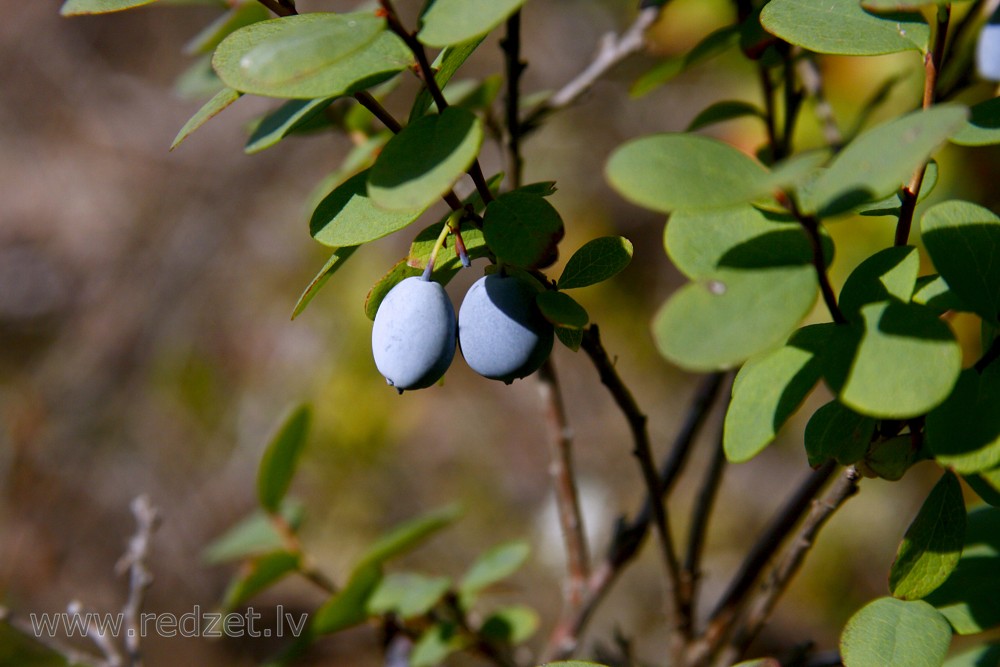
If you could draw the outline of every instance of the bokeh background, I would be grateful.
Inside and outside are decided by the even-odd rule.
[[[129,501],[146,493],[163,515],[150,563],[156,578],[145,608],[178,614],[216,606],[235,567],[205,562],[204,546],[253,509],[256,467],[269,432],[289,407],[305,400],[315,406],[315,424],[293,492],[307,508],[302,540],[321,568],[340,581],[368,542],[395,522],[455,501],[465,506],[464,519],[396,566],[458,576],[477,553],[505,539],[526,539],[534,548],[528,566],[486,602],[533,604],[544,619],[533,646],[540,646],[561,605],[563,561],[549,483],[544,413],[533,378],[506,386],[478,378],[457,359],[443,386],[399,396],[385,385],[371,361],[364,299],[370,286],[406,252],[406,231],[360,250],[294,322],[289,316],[298,296],[327,257],[307,232],[316,189],[351,149],[348,139],[334,134],[287,140],[259,155],[243,155],[246,127],[275,103],[244,97],[170,153],[176,132],[203,101],[194,82],[178,79],[194,62],[182,48],[218,12],[205,7],[155,6],[103,17],[61,18],[57,0],[0,0],[0,320],[0,603],[17,613],[62,611],[72,599],[100,612],[120,609],[127,585],[113,570],[133,529]],[[624,234],[635,244],[635,262],[615,280],[579,294],[646,413],[658,454],[664,454],[699,380],[658,357],[647,325],[659,304],[683,282],[662,251],[663,218],[624,203],[602,180],[606,155],[624,140],[650,132],[682,130],[699,111],[720,98],[759,102],[755,70],[733,53],[699,66],[640,99],[629,97],[631,82],[661,59],[682,53],[733,15],[727,0],[675,0],[651,33],[649,51],[618,66],[575,106],[553,116],[524,146],[527,180],[556,180],[559,190],[552,199],[568,224],[563,256],[597,234]],[[757,651],[782,650],[811,641],[830,650],[848,616],[866,600],[883,593],[896,544],[936,473],[924,463],[896,484],[871,479],[834,519],[760,640]],[[560,347],[554,352],[576,441],[576,458],[593,550],[600,556],[616,516],[637,509],[644,494],[625,425],[586,357]],[[707,546],[701,609],[709,608],[769,515],[808,471],[801,443],[803,418],[792,421],[777,444],[749,463],[728,467]],[[524,11],[525,92],[557,89],[588,63],[603,32],[626,28],[637,12],[632,0],[532,0]],[[633,641],[641,658],[662,664],[662,586],[655,550],[649,548],[620,580],[594,620],[584,648],[610,640],[616,627]],[[877,120],[917,105],[921,86],[918,54],[869,59],[825,58],[820,62],[833,108],[846,128],[862,102],[888,77],[901,74]],[[146,639],[147,665],[253,665],[276,649],[272,640]],[[943,176],[934,200],[963,195],[996,207],[996,151],[947,148],[939,155]],[[830,228],[839,246],[832,274],[837,284],[874,248],[891,243],[891,218],[843,221]],[[308,664],[363,666],[380,664],[376,632],[363,628],[321,641]],[[681,542],[697,481],[717,439],[720,414],[716,409],[669,506]],[[324,598],[303,581],[288,580],[252,602],[256,609],[313,610]],[[765,137],[754,120],[711,127],[710,132],[753,153]],[[476,53],[462,76],[483,76],[500,70],[501,54],[492,38]],[[952,322],[974,360],[979,336],[971,322]],[[798,145],[819,144],[818,125],[807,108]],[[354,1],[300,0],[300,9],[349,10]],[[386,105],[403,114],[415,83],[408,80]],[[488,145],[482,158],[489,174],[504,168],[497,145]],[[473,270],[448,286],[455,303],[480,271]],[[0,632],[0,665],[23,664],[10,658],[11,633]],[[398,3],[412,20],[417,2]],[[981,83],[969,98],[993,94]],[[828,400],[821,389],[806,409]]]

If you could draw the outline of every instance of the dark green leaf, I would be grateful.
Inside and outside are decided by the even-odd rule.
[[[723,443],[727,459],[734,462],[742,462],[751,459],[774,440],[779,429],[798,408],[820,379],[821,367],[818,356],[830,332],[831,325],[822,324],[806,327],[796,332],[783,347],[751,359],[742,368],[734,381],[731,400],[725,419]]]
[[[934,206],[925,213],[921,222],[922,240],[937,270],[957,297],[985,319],[995,323],[1000,322],[1000,218],[984,207],[967,202],[949,201]]]
[[[995,366],[991,365],[981,375],[974,369],[968,369],[962,372],[955,387],[945,402],[928,414],[926,422],[926,446],[938,462],[962,474],[986,471],[1000,466],[1000,370]]]
[[[313,636],[337,632],[364,622],[370,616],[366,605],[382,578],[381,569],[377,563],[371,562],[359,565],[353,572],[346,585],[319,608],[311,617],[310,632]]]
[[[259,503],[264,510],[271,512],[277,511],[289,487],[302,451],[305,445],[311,419],[311,408],[307,405],[302,405],[288,414],[275,434],[270,440],[269,444],[263,455],[258,471],[257,486]]]
[[[969,512],[962,555],[957,566],[947,581],[925,599],[932,604],[946,617],[956,633],[963,635],[976,634],[1000,626],[1000,579],[997,575],[1000,570],[1000,509],[981,505]]]
[[[171,145],[170,150],[174,149],[189,136],[208,121],[240,98],[242,94],[229,88],[225,88],[217,93],[196,112],[185,124],[177,134]]]
[[[1000,468],[995,468],[975,474],[964,475],[963,477],[969,485],[983,501],[995,507],[1000,507]]]
[[[965,107],[957,105],[943,105],[916,111],[868,130],[857,137],[840,152],[818,178],[800,193],[802,209],[807,213],[815,212],[824,217],[847,211],[867,202],[877,201],[894,194],[909,180],[916,169],[927,161],[933,151],[964,124],[968,111]]]
[[[904,419],[924,414],[944,401],[951,392],[961,370],[961,350],[950,329],[932,310],[923,306],[890,301],[869,304],[861,307],[859,322],[837,327],[824,356],[824,375],[827,383],[843,404],[862,414],[879,418]]]
[[[273,518],[262,511],[257,511],[233,526],[206,546],[202,556],[207,562],[215,564],[263,554],[282,549],[285,545],[284,539],[275,527]],[[298,528],[304,515],[302,504],[296,502],[286,501],[281,505],[280,512],[285,522],[294,530]]]
[[[461,511],[457,506],[448,506],[395,526],[368,548],[360,560],[358,568],[371,564],[379,565],[385,561],[413,549],[421,543],[459,518]]]
[[[331,256],[300,296],[293,310],[291,319],[295,319],[308,305],[315,295],[354,252],[358,246],[335,248]]]
[[[761,658],[759,659],[750,660],[738,663],[732,667],[781,667],[781,663],[772,658]]]
[[[409,210],[427,207],[450,190],[452,186],[476,159],[483,140],[482,124],[474,114],[464,109],[450,107],[440,114],[421,117],[392,138],[383,149],[371,170],[368,185],[368,193],[378,206],[392,210]]]
[[[940,667],[946,656],[951,640],[951,631],[944,617],[924,601],[905,601],[885,597],[873,601],[854,614],[845,627],[839,644],[846,667]]]
[[[748,116],[764,119],[764,113],[754,105],[743,101],[722,101],[713,104],[699,113],[691,122],[687,128],[686,132],[692,132],[710,125]]]
[[[952,142],[960,145],[971,146],[979,146],[994,145],[1000,143],[1000,98],[994,97],[971,107],[969,120],[963,128],[951,137]]]
[[[537,304],[544,317],[554,325],[574,329],[582,329],[589,321],[589,316],[586,310],[567,293],[548,290],[538,293]]]
[[[436,60],[435,82],[443,90],[461,66],[482,42],[482,38],[445,48]],[[408,123],[411,123],[424,114],[430,107],[433,101],[431,94],[427,88],[423,87],[414,101],[409,116]]]
[[[656,211],[669,212],[676,210],[718,208],[751,201],[767,189],[768,172],[757,162],[734,147],[714,139],[697,135],[668,133],[644,137],[627,142],[614,151],[606,166],[607,177],[612,186],[629,201]]]
[[[157,0],[66,0],[62,6],[60,13],[64,16],[68,16],[86,14],[98,14],[119,11],[149,4]]]
[[[957,477],[947,470],[927,497],[917,515],[907,530],[900,545],[889,575],[889,588],[894,597],[909,600],[924,598],[946,580],[957,565],[961,555],[966,525],[966,514],[961,485]]]
[[[528,269],[548,265],[554,258],[557,245],[564,234],[563,222],[558,212],[544,197],[514,191],[501,195],[487,206],[483,224],[483,231],[486,242],[499,260],[516,267]]]
[[[908,433],[885,440],[879,440],[872,443],[863,461],[862,467],[866,469],[874,476],[891,481],[897,481],[901,479],[909,468],[916,462],[917,454],[912,438]]]
[[[837,301],[847,319],[855,320],[860,317],[861,308],[868,304],[893,299],[904,302],[910,301],[914,291],[920,266],[919,252],[913,246],[896,246],[879,251],[869,257],[853,270],[844,285]]]
[[[440,622],[431,626],[420,638],[414,646],[410,656],[409,667],[436,667],[446,658],[453,653],[460,650],[465,646],[466,642],[455,626],[449,622]]]
[[[367,610],[372,616],[393,612],[403,619],[421,616],[429,612],[441,599],[449,589],[451,582],[448,577],[427,577],[422,575],[409,573],[397,573],[384,577],[367,600]]]
[[[540,623],[539,614],[533,609],[524,605],[508,605],[494,610],[484,621],[480,629],[481,634],[492,641],[515,645],[525,642],[535,633]]]
[[[381,238],[404,228],[419,218],[429,204],[407,210],[387,210],[377,205],[369,195],[368,182],[373,168],[355,175],[340,185],[324,198],[314,212],[310,221],[310,233],[314,239],[325,245],[333,247],[356,246]]]
[[[464,608],[468,608],[476,595],[484,589],[508,577],[518,570],[528,558],[530,551],[529,545],[522,541],[514,541],[499,545],[482,554],[470,567],[459,584],[458,592]]]
[[[813,467],[819,466],[832,458],[842,465],[850,465],[862,459],[866,454],[877,424],[875,419],[858,414],[834,400],[817,409],[807,423],[804,435],[805,447],[809,465]]]
[[[505,20],[522,6],[526,0],[437,0],[423,13],[418,39],[423,43],[433,47],[443,47],[458,44],[482,37]]]
[[[280,550],[256,557],[244,564],[237,575],[231,582],[224,596],[222,605],[224,609],[231,610],[250,598],[269,587],[287,575],[297,570],[300,564],[300,556],[283,550]]]
[[[846,55],[879,55],[911,50],[926,51],[929,38],[929,28],[918,14],[874,15],[864,11],[857,0],[826,0],[819,2],[812,0],[771,0],[761,13],[761,24],[771,33],[791,43],[819,53]]]
[[[555,327],[555,334],[562,344],[575,352],[579,350],[583,339],[583,331],[579,329],[573,329],[562,327]]]
[[[991,667],[996,665],[1000,665],[1000,644],[992,643],[994,644],[986,644],[963,652],[950,658],[944,663],[943,667]]]
[[[412,63],[412,54],[399,37],[385,30],[385,21],[368,12],[345,14],[314,12],[254,23],[231,34],[217,47],[213,60],[215,71],[228,86],[240,91],[270,97],[308,99],[333,97],[369,88],[389,78]]]
[[[937,275],[919,277],[912,298],[913,302],[925,305],[942,314],[949,310],[963,311],[968,310],[951,290],[943,278]]]
[[[633,249],[632,243],[624,237],[610,236],[591,240],[578,249],[569,259],[558,281],[559,288],[564,290],[585,287],[608,280],[628,266],[632,259]]]
[[[878,201],[864,204],[855,210],[861,215],[873,217],[880,216],[890,216],[898,218],[901,212],[903,198],[902,189],[896,193]],[[939,170],[936,160],[930,160],[927,165],[918,198],[918,203],[927,198],[933,191],[938,181]]]
[[[817,295],[815,272],[810,265],[759,270],[720,269],[678,290],[659,311],[653,321],[654,338],[662,355],[682,367],[694,371],[722,370],[735,367],[753,355],[777,346],[788,337],[813,306]]]
[[[244,147],[244,151],[248,154],[253,154],[275,145],[289,134],[310,121],[316,116],[322,112],[336,99],[331,97],[308,100],[290,100],[273,112],[264,117],[254,130]]]

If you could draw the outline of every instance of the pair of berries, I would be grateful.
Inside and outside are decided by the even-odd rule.
[[[410,277],[400,282],[385,296],[376,313],[372,337],[373,356],[377,367],[389,384],[400,391],[428,387],[440,379],[451,364],[457,344],[470,367],[484,377],[510,383],[531,374],[541,366],[552,350],[554,328],[542,315],[535,302],[536,288],[515,277],[492,273],[476,281],[465,296],[457,317],[444,288],[438,283],[422,277]]]

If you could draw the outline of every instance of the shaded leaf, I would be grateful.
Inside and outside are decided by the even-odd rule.
[[[853,615],[845,627],[840,640],[840,649],[846,667],[939,667],[943,662],[950,644],[951,631],[945,618],[925,601],[905,601],[884,597],[871,602]]]
[[[960,481],[952,472],[946,471],[925,500],[917,515],[908,528],[899,547],[889,575],[889,588],[894,597],[909,600],[924,598],[945,581],[956,566],[961,555],[966,525],[966,514]]]
[[[487,244],[500,261],[521,268],[530,269],[548,265],[554,259],[557,245],[564,235],[563,222],[558,212],[543,196],[513,191],[501,195],[487,206],[483,223],[483,232]]]
[[[410,210],[427,207],[450,190],[452,186],[476,159],[483,140],[482,124],[474,114],[461,108],[450,107],[440,114],[421,117],[388,141],[371,169],[368,184],[368,194],[378,206],[392,210]]]
[[[777,346],[788,337],[813,306],[818,293],[815,273],[810,265],[759,270],[719,269],[678,290],[657,313],[653,321],[653,335],[659,350],[664,357],[686,369],[701,371],[733,368],[753,355]]]
[[[912,298],[913,302],[925,305],[942,314],[949,310],[956,310],[963,311],[968,309],[950,289],[944,279],[939,274],[919,277]]]
[[[302,451],[305,445],[311,419],[311,408],[307,405],[301,405],[287,415],[267,446],[258,469],[257,485],[258,499],[262,508],[270,512],[277,511],[289,487]]]
[[[963,478],[983,501],[995,507],[1000,507],[1000,468],[994,468],[989,470],[974,474],[963,475]]]
[[[855,210],[861,215],[873,217],[878,216],[889,216],[898,217],[901,213],[903,197],[901,189],[894,194],[880,200],[863,204]],[[939,173],[939,169],[936,160],[930,160],[927,165],[917,201],[921,202],[931,194],[937,185]]]
[[[243,94],[229,88],[223,88],[207,102],[188,120],[175,137],[169,149],[174,149],[196,130],[233,103]]]
[[[986,644],[963,652],[950,658],[944,663],[943,667],[990,667],[994,665],[1000,665],[1000,644],[995,643],[991,644]]]
[[[417,36],[422,43],[435,47],[442,47],[458,44],[482,37],[505,20],[522,6],[526,0],[435,0],[421,17],[421,28]]]
[[[805,428],[804,441],[809,465],[816,468],[832,458],[842,465],[850,465],[862,459],[866,454],[877,424],[875,419],[858,414],[834,400],[820,407],[810,418]]]
[[[863,466],[872,476],[891,481],[897,481],[901,479],[909,468],[916,462],[917,454],[912,437],[907,434],[884,440],[879,440],[871,444],[870,448],[863,461]]]
[[[545,290],[537,295],[537,304],[542,314],[548,321],[557,326],[575,329],[582,329],[589,321],[589,316],[586,310],[570,296],[564,292]]]
[[[270,97],[308,99],[333,97],[370,88],[412,64],[412,55],[401,39],[386,30],[385,20],[366,12],[340,14],[314,12],[253,23],[231,34],[218,46],[213,57],[213,67],[221,79],[230,87],[240,91]]]
[[[685,131],[692,132],[707,126],[718,123],[749,116],[764,119],[764,113],[753,104],[741,101],[721,101],[713,104],[699,113],[691,122]]]
[[[536,632],[540,624],[539,614],[533,609],[524,605],[507,605],[494,610],[484,621],[480,628],[480,633],[489,640],[515,645],[525,642]]]
[[[574,329],[562,327],[556,327],[554,333],[561,343],[573,351],[577,352],[582,344],[583,336],[583,331],[580,329]]]
[[[410,573],[395,573],[384,577],[367,600],[367,609],[369,614],[374,615],[389,613],[395,613],[403,619],[407,619],[424,615],[436,605],[447,592],[451,584],[449,577],[431,577]]]
[[[968,146],[979,146],[994,145],[1000,143],[1000,98],[994,97],[970,107],[970,116],[965,126],[951,137],[951,141],[956,144]]]
[[[981,375],[974,369],[967,369],[962,372],[956,385],[946,401],[927,415],[925,445],[938,462],[962,474],[975,473],[992,469],[1000,465],[1000,369],[991,365]]]
[[[310,234],[317,241],[330,247],[356,246],[381,238],[404,228],[419,218],[429,204],[409,209],[387,210],[377,205],[369,195],[368,181],[373,167],[353,176],[337,187],[319,203],[310,220]]]
[[[359,565],[353,572],[344,587],[326,602],[310,617],[310,633],[312,636],[333,633],[363,623],[369,616],[367,605],[369,600],[382,578],[381,569],[377,563],[372,562]]]
[[[855,320],[860,317],[861,308],[867,304],[894,299],[904,302],[909,302],[915,289],[920,263],[919,253],[914,246],[895,246],[877,252],[866,259],[854,269],[846,281],[838,298],[838,304],[842,312],[848,319]]]
[[[355,251],[357,246],[335,248],[331,256],[310,283],[300,296],[293,309],[291,319],[294,319],[303,312],[316,294],[332,276]]]
[[[436,70],[434,78],[439,87],[443,90],[461,66],[482,42],[482,38],[448,47],[442,51],[434,63]],[[430,107],[433,102],[431,94],[425,85],[414,100],[408,119],[409,124],[424,114]]]
[[[283,550],[280,550],[256,557],[245,564],[236,577],[232,580],[223,597],[223,609],[232,610],[250,598],[269,587],[287,575],[297,570],[300,564],[300,556]]]
[[[634,97],[640,97],[663,85],[693,66],[719,55],[740,42],[740,35],[738,26],[729,25],[712,32],[704,38],[690,51],[682,55],[666,59],[655,65],[637,79],[630,89],[630,94]]]
[[[308,100],[290,100],[273,112],[264,117],[251,134],[244,148],[244,153],[253,154],[275,145],[285,137],[311,120],[325,110],[336,98],[331,97]]]
[[[742,367],[733,384],[731,401],[725,417],[723,444],[726,456],[730,461],[739,462],[751,459],[774,440],[779,429],[798,408],[819,380],[821,375],[821,365],[818,358],[832,325],[821,324],[806,327],[796,332],[783,347],[751,359]]]
[[[576,251],[567,262],[558,280],[559,289],[571,289],[584,287],[599,283],[609,279],[627,267],[631,261],[633,253],[633,244],[625,237],[609,236],[591,240]]]
[[[184,49],[185,53],[192,55],[198,54],[203,55],[212,53],[226,36],[247,25],[271,18],[270,12],[262,4],[255,2],[243,2],[231,7],[221,16],[200,32],[185,45]]]

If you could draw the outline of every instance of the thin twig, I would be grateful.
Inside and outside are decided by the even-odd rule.
[[[824,301],[834,322],[838,324],[847,324],[847,319],[839,307],[836,297],[829,279],[821,236],[819,231],[820,225],[819,221],[815,216],[802,214],[793,195],[788,194],[781,196],[782,200],[795,218],[799,221],[808,238],[812,254],[812,261]]]
[[[937,7],[937,21],[932,27],[932,45],[924,57],[925,75],[922,106],[925,110],[935,103],[937,82],[943,59],[950,16],[950,4]],[[915,172],[910,181],[902,190],[900,213],[895,233],[894,243],[897,247],[907,245],[919,195],[928,163],[924,162]]]
[[[271,524],[280,537],[287,551],[299,556],[299,566],[297,572],[321,590],[330,595],[336,594],[340,590],[335,582],[331,579],[317,567],[310,556],[305,552],[295,531],[286,519],[278,512],[271,512],[269,516]]]
[[[520,78],[527,64],[520,58],[521,32],[521,12],[517,11],[508,18],[506,25],[506,35],[500,43],[505,55],[505,67],[507,90],[505,101],[505,112],[510,175],[512,187],[516,189],[522,184],[523,162],[520,149],[521,130],[520,115]]]
[[[547,409],[547,420],[549,425],[551,446],[550,469],[556,496],[559,518],[562,530],[567,558],[568,578],[565,594],[566,610],[576,610],[582,602],[590,572],[588,551],[583,520],[572,460],[572,433],[567,421],[560,386],[552,361],[550,357],[541,367],[538,374],[538,385],[542,400]]]
[[[120,573],[129,573],[129,592],[123,611],[125,634],[124,641],[131,667],[142,667],[140,616],[145,594],[154,579],[147,566],[151,539],[159,520],[157,511],[152,505],[147,496],[143,495],[133,499],[131,508],[137,524],[136,532],[130,540],[128,550],[116,566]]]
[[[259,0],[257,1],[278,16],[283,17],[293,15],[298,13],[293,3],[288,0]]]
[[[106,667],[122,667],[124,659],[118,647],[102,626],[96,622],[96,612],[84,608],[83,604],[77,600],[73,600],[67,606],[67,614],[74,619],[83,619],[87,621],[86,636],[102,653]]]
[[[107,661],[97,658],[90,654],[63,643],[54,637],[47,636],[44,632],[38,632],[31,622],[14,615],[7,607],[0,606],[0,623],[4,623],[21,634],[32,639],[51,651],[62,657],[70,665],[82,665],[86,667],[109,667]]]
[[[764,626],[775,604],[794,576],[812,547],[818,532],[847,499],[857,493],[860,475],[854,466],[849,466],[826,495],[820,500],[814,500],[809,513],[780,562],[771,572],[759,589],[756,597],[750,604],[736,632],[717,661],[717,665],[729,665],[739,658]]]

